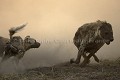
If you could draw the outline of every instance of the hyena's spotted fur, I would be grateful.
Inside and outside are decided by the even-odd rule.
[[[113,36],[113,32],[111,24],[106,22],[107,21],[102,21],[98,20],[98,21],[90,23],[85,24],[79,28],[78,28],[77,32],[76,32],[73,40],[75,45],[78,49],[78,53],[77,57],[75,61],[74,61],[72,58],[70,62],[73,63],[79,64],[80,62],[81,56],[85,57],[84,58],[84,60],[81,64],[81,67],[85,66],[89,61],[89,59],[93,56],[95,60],[95,61],[99,62],[99,60],[95,54],[105,43],[108,45],[114,40]],[[87,56],[86,57],[86,53],[91,53]]]

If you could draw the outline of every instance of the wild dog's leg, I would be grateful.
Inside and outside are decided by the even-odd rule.
[[[78,54],[76,59],[75,62],[72,58],[70,61],[70,63],[74,63],[79,64],[80,63],[81,55],[85,54],[84,53],[84,50],[86,45],[86,41],[82,41],[80,46],[78,50]]]
[[[14,57],[15,66],[16,65],[20,64],[19,63],[19,59],[16,57]]]
[[[4,56],[2,58],[1,63],[9,59],[11,56],[9,53],[10,52],[5,52]]]
[[[15,62],[18,66],[19,63],[19,60],[23,57],[25,52],[21,52],[23,53],[19,53],[15,56],[14,60],[15,58]]]
[[[1,63],[9,59],[11,57],[7,55],[8,56],[4,56],[1,61]]]
[[[14,55],[14,59],[15,69],[18,70],[18,68],[19,62],[21,58],[20,53],[19,52],[15,57]]]
[[[8,59],[12,56],[11,53],[11,44],[7,43],[5,47],[5,51],[3,52],[3,56],[1,62],[2,62]]]

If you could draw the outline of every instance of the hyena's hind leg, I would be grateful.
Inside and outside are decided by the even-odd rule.
[[[99,63],[100,62],[98,58],[95,54],[93,54],[94,60]]]
[[[93,57],[95,61],[99,63],[99,61],[98,57],[94,54],[93,53]],[[86,54],[88,53],[85,53],[82,55],[84,59],[88,56]],[[90,62],[90,58],[87,63],[88,65]]]

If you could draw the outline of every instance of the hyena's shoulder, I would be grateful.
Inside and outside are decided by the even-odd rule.
[[[95,36],[99,27],[103,24],[103,21],[97,20],[99,21],[88,23],[83,24],[81,27],[79,27],[75,34],[74,39],[73,37],[74,43],[76,41],[80,41],[84,39],[85,39],[85,37],[91,38],[95,38]]]
[[[96,21],[98,22],[93,22],[84,24],[80,27],[78,29],[75,34],[75,37],[80,36],[82,38],[86,37],[84,36],[89,36],[89,34],[95,34],[95,33],[99,27],[101,23],[101,22]]]

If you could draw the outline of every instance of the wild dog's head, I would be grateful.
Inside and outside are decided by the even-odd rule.
[[[38,42],[34,39],[29,36],[26,36],[24,40],[24,44],[25,50],[28,50],[32,48],[39,48],[40,47],[40,43]]]
[[[112,42],[114,40],[112,27],[110,23],[105,22],[101,21],[101,24],[99,28],[100,33],[99,33],[101,37],[107,45],[109,45],[111,41]]]

